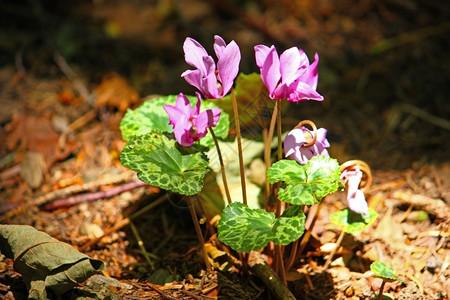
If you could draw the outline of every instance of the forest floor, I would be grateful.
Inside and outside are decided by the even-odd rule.
[[[27,224],[73,246],[90,257],[103,260],[106,266],[103,276],[95,276],[70,293],[72,298],[83,297],[82,291],[91,291],[100,299],[267,299],[271,296],[259,278],[232,268],[223,270],[220,262],[213,259],[214,271],[206,272],[200,256],[196,236],[187,205],[180,199],[154,187],[140,185],[134,173],[121,166],[119,156],[124,144],[118,127],[126,109],[138,107],[149,94],[179,93],[187,88],[179,74],[187,68],[181,53],[183,34],[193,32],[204,45],[212,44],[214,32],[221,32],[226,40],[235,39],[243,51],[242,71],[251,73],[253,43],[264,40],[281,48],[301,45],[311,58],[315,50],[321,55],[319,87],[327,99],[322,103],[301,103],[283,111],[287,125],[297,123],[299,115],[328,129],[331,155],[341,162],[354,158],[366,161],[372,168],[373,184],[366,194],[369,205],[379,213],[377,220],[368,228],[358,234],[346,235],[328,271],[320,271],[329,253],[323,246],[336,241],[340,233],[339,228],[329,222],[330,214],[346,206],[345,195],[340,192],[327,197],[309,244],[299,259],[287,273],[288,286],[298,299],[372,299],[379,290],[382,281],[368,275],[369,267],[372,261],[381,261],[391,266],[406,284],[394,281],[386,284],[384,291],[396,299],[448,299],[450,295],[450,230],[449,226],[450,180],[450,137],[448,100],[450,64],[447,52],[450,40],[443,35],[450,30],[447,20],[449,9],[446,4],[428,4],[423,1],[384,1],[350,6],[343,1],[333,6],[325,0],[314,6],[308,1],[299,1],[295,7],[282,0],[277,8],[267,3],[264,9],[248,5],[243,7],[244,15],[217,2],[187,1],[192,6],[170,8],[178,12],[176,25],[166,25],[173,16],[161,7],[146,7],[143,3],[119,4],[100,3],[81,11],[93,19],[104,22],[108,40],[112,35],[129,33],[134,39],[115,38],[112,48],[102,42],[94,54],[77,49],[67,61],[67,48],[55,54],[43,46],[33,53],[29,50],[17,51],[16,61],[0,67],[0,224]],[[0,299],[25,299],[27,292],[20,274],[14,271],[12,260],[0,255]],[[158,45],[147,49],[155,56],[141,65],[130,53],[141,46],[135,41],[149,33],[141,42],[148,43],[161,35]],[[206,223],[204,228],[211,254],[222,249],[215,235],[211,235]],[[161,18],[140,25],[143,10]],[[123,22],[123,18],[136,20],[134,27]],[[89,68],[89,62],[97,60],[102,64]],[[108,69],[109,59],[115,59],[117,63]],[[144,50],[139,48],[137,55],[141,60]],[[56,207],[55,200],[62,200],[61,207]],[[229,20],[225,29],[220,20]],[[127,58],[132,66],[123,67]],[[69,76],[71,68],[77,77]],[[146,206],[151,203],[157,203],[150,209]],[[75,18],[73,27],[80,26]]]

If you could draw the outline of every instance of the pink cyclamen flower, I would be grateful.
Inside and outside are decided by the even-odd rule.
[[[315,134],[305,127],[301,126],[290,131],[286,136],[284,142],[285,157],[295,160],[300,164],[305,165],[313,156],[322,155],[329,157],[328,151],[324,148],[328,148],[330,145],[326,137],[327,130],[323,128],[317,129],[317,136],[316,141],[314,145],[310,147],[302,147],[307,141],[305,137],[305,133],[310,133],[311,135]]]
[[[182,73],[182,75],[188,83],[199,89],[205,98],[211,98],[215,99],[224,97],[229,92],[238,73],[241,56],[240,50],[237,44],[233,40],[227,45],[219,35],[215,36],[214,50],[218,59],[216,72],[216,65],[213,58],[209,55],[202,45],[192,38],[187,38],[184,43],[183,47],[185,55],[185,61],[190,65],[196,68],[195,70],[188,70]]]
[[[165,105],[163,106],[169,117],[169,124],[173,125],[174,135],[179,144],[186,147],[191,145],[195,142],[199,140],[207,134],[207,128],[216,126],[220,118],[221,109],[215,108],[210,109],[200,112],[201,98],[200,93],[196,93],[198,100],[196,106],[191,110],[191,103],[185,95],[181,93],[178,96],[176,100],[175,106],[169,105]]]
[[[256,64],[260,68],[261,76],[263,82],[267,88],[271,99],[287,99],[288,101],[295,102],[310,100],[322,101],[325,98],[316,91],[318,80],[318,73],[317,66],[320,58],[316,52],[315,57],[315,61],[310,65],[308,58],[303,50],[293,47],[285,51],[279,56],[274,46],[268,47],[264,45],[258,45],[254,47],[255,51]]]
[[[364,194],[359,188],[360,183],[363,175],[361,171],[358,168],[354,170],[344,170],[341,174],[341,179],[347,186],[348,190],[347,194],[347,198],[348,204],[350,209],[355,212],[360,214],[369,215],[367,202],[366,202]]]

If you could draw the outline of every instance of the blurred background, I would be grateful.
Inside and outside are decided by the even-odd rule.
[[[145,0],[118,1],[88,0],[73,1],[20,0],[0,2],[0,112],[1,138],[7,139],[14,114],[39,104],[51,93],[56,94],[59,102],[77,109],[76,99],[84,93],[73,86],[74,79],[68,76],[65,62],[89,93],[99,90],[106,77],[116,76],[125,82],[130,100],[124,105],[114,105],[118,111],[139,103],[136,99],[155,94],[191,94],[195,91],[179,75],[189,67],[184,61],[182,46],[186,36],[199,40],[211,54],[214,34],[220,35],[227,41],[236,40],[242,52],[241,71],[245,73],[257,72],[254,57],[253,47],[258,44],[275,45],[279,53],[288,48],[295,46],[303,49],[312,61],[315,51],[320,55],[318,91],[326,98],[322,103],[311,101],[291,105],[284,116],[295,120],[308,119],[314,120],[318,126],[327,128],[332,152],[341,162],[349,158],[365,159],[373,168],[396,169],[408,168],[416,164],[437,163],[449,160],[450,138],[450,109],[448,97],[450,88],[450,3],[446,1],[408,0],[362,0],[358,1],[302,0],[258,1],[228,0]],[[2,158],[9,150],[2,146],[0,152]]]

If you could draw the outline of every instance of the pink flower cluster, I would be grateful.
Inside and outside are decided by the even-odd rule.
[[[279,56],[274,46],[269,47],[259,44],[255,49],[256,64],[260,68],[262,80],[269,92],[269,96],[273,99],[286,99],[293,102],[312,100],[322,101],[323,97],[316,91],[318,79],[317,65],[320,58],[315,53],[315,60],[311,65],[307,56],[302,50],[294,47],[285,51]],[[217,64],[200,43],[190,37],[186,39],[183,46],[186,62],[195,69],[184,71],[181,76],[190,84],[198,89],[205,98],[215,99],[222,98],[228,94],[239,71],[239,66],[241,55],[238,45],[233,40],[228,44],[218,34],[214,38],[214,51],[217,57]],[[191,104],[185,96],[180,93],[174,106],[170,105],[164,105],[177,140],[183,146],[190,146],[194,142],[205,136],[208,128],[216,126],[220,117],[221,109],[206,110],[200,113],[201,97],[197,92],[198,101],[196,107],[191,111]],[[308,159],[312,156],[304,152],[303,157]]]

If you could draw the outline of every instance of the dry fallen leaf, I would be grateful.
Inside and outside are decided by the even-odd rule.
[[[58,295],[63,294],[88,278],[104,269],[104,264],[101,260],[92,259],[85,255],[79,252],[74,248],[67,244],[59,241],[51,237],[47,234],[27,225],[0,225],[0,252],[7,257],[14,259],[14,269],[21,274],[29,290],[29,299],[47,299],[46,288],[48,288]]]
[[[128,108],[137,103],[139,99],[139,95],[129,84],[126,80],[118,75],[113,73],[113,74],[106,76],[98,87],[95,91],[96,97],[96,107],[101,107],[105,106],[114,107],[118,109],[123,112]]]

